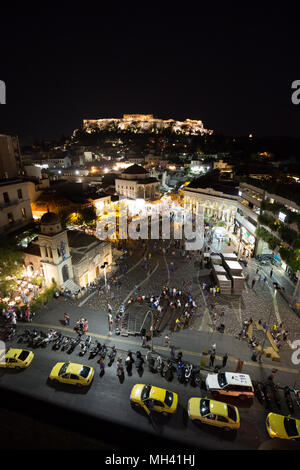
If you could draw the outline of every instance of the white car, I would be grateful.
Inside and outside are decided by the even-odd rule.
[[[206,381],[206,389],[214,393],[239,397],[247,397],[252,398],[254,395],[254,389],[249,375],[240,373],[232,372],[218,372],[220,373],[208,374]]]

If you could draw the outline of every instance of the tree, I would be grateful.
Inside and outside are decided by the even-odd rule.
[[[15,237],[7,238],[2,236],[0,239],[0,295],[3,297],[9,296],[13,290],[17,287],[17,280],[22,276],[24,269],[24,254],[21,248],[17,246],[17,243]]]

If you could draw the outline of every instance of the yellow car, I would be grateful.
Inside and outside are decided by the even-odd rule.
[[[165,415],[175,413],[177,408],[178,400],[178,395],[175,393],[164,389],[149,385],[141,384],[136,384],[132,389],[130,396],[130,400],[133,405],[137,407],[142,407],[146,412],[149,416],[151,410],[163,413]]]
[[[94,368],[80,364],[68,362],[58,362],[53,368],[49,376],[50,380],[57,383],[58,382],[70,384],[75,385],[79,387],[85,386],[89,386],[94,376]]]
[[[194,397],[189,399],[188,404],[188,412],[189,418],[193,421],[200,421],[200,422],[218,427],[228,430],[234,430],[239,429],[240,425],[240,419],[238,409],[237,407],[218,401],[207,398],[198,398]]]
[[[300,440],[300,420],[293,418],[289,416],[285,416],[274,413],[268,413],[266,420],[266,425],[268,433],[271,438],[275,438],[286,439],[291,440],[296,439]]]
[[[31,362],[32,362],[34,355],[33,351],[22,349],[10,348],[5,354],[5,350],[0,350],[0,367],[5,368],[12,368],[19,369],[28,367]]]

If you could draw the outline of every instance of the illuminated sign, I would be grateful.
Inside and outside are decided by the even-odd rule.
[[[284,222],[286,218],[286,214],[285,214],[281,212],[280,211],[278,217],[280,221]]]

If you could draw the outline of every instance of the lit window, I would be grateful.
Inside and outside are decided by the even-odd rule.
[[[23,219],[26,219],[26,212],[25,208],[21,208],[21,214]]]

